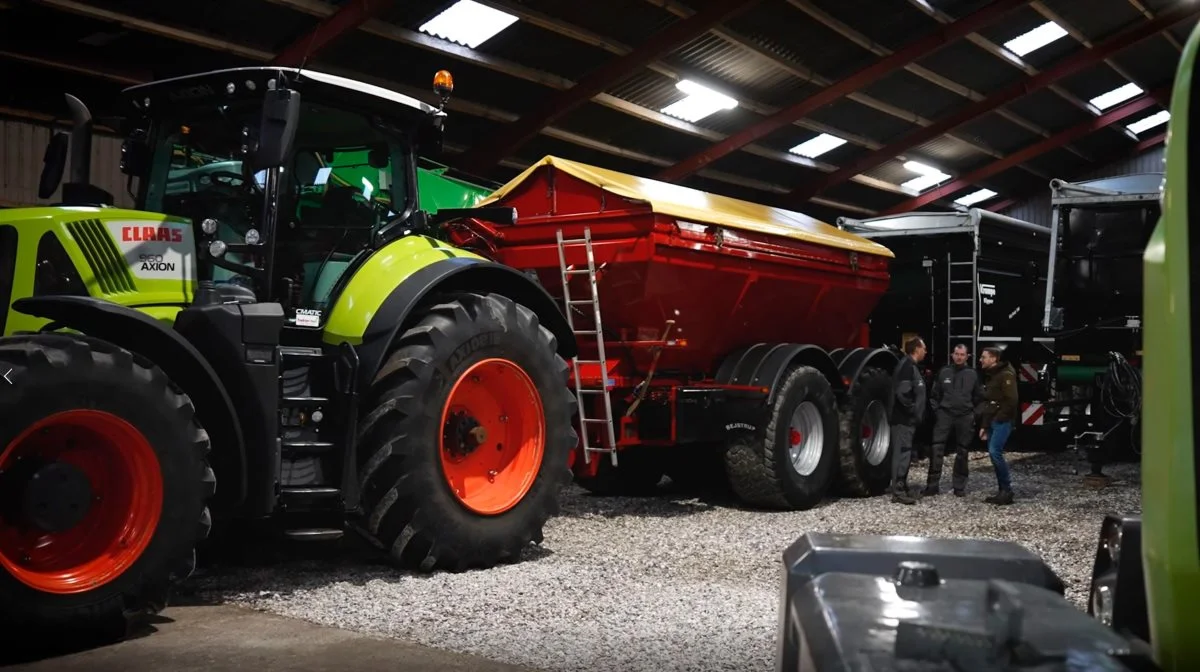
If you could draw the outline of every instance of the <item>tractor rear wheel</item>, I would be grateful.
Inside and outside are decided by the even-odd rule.
[[[855,386],[855,392],[841,413],[840,445],[841,491],[850,496],[873,496],[885,492],[891,480],[892,445],[887,410],[892,391],[892,379],[886,371],[876,368],[870,368],[862,372]]]
[[[197,423],[192,401],[152,363],[112,344],[84,336],[48,333],[0,339],[0,370],[12,384],[0,381],[0,488],[0,629],[7,634],[30,633],[30,640],[94,643],[123,638],[133,622],[165,607],[171,585],[190,576],[195,567],[195,545],[207,535],[212,522],[205,502],[215,491],[215,476],[205,460],[210,447],[208,435]]]
[[[746,434],[731,440],[725,455],[725,466],[734,493],[746,504],[768,508],[802,510],[814,507],[824,498],[835,474],[838,446],[838,416],[835,397],[829,382],[816,368],[798,365],[785,373],[770,409],[770,420],[765,432]]]
[[[447,297],[429,308],[417,324],[402,335],[373,382],[360,422],[358,451],[364,520],[359,530],[400,565],[427,571],[443,568],[455,571],[517,561],[530,542],[541,543],[543,526],[559,509],[558,497],[572,477],[567,461],[578,440],[573,424],[575,400],[568,388],[567,364],[557,353],[556,340],[531,310],[501,295],[465,293]]]

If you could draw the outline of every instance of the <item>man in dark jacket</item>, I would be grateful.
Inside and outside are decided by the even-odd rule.
[[[974,436],[975,408],[983,401],[982,390],[978,375],[974,368],[967,365],[969,354],[965,344],[957,344],[952,351],[951,362],[940,371],[931,387],[932,408],[935,414],[931,456],[925,496],[933,496],[939,493],[946,443],[949,438],[953,438],[955,457],[953,468],[953,491],[956,496],[964,496],[968,473],[968,451]]]
[[[989,455],[995,468],[998,484],[998,493],[986,499],[987,503],[1002,505],[1012,504],[1013,499],[1010,472],[1003,454],[1003,449],[1013,429],[1013,423],[1019,413],[1016,372],[1010,363],[1000,361],[1001,351],[997,348],[989,347],[983,349],[980,359],[986,378],[983,403],[979,409],[981,420],[980,438],[987,441]]]
[[[890,413],[891,440],[894,446],[893,459],[892,502],[912,505],[916,500],[908,491],[907,478],[911,460],[912,446],[916,428],[923,419],[927,402],[925,383],[917,365],[925,358],[926,346],[921,338],[915,337],[904,344],[904,356],[894,372],[894,390]]]

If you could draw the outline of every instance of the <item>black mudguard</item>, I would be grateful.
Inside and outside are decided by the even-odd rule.
[[[851,382],[846,391],[848,395],[854,394],[857,383],[863,372],[869,368],[878,368],[888,372],[893,372],[900,359],[900,353],[888,348],[857,348],[848,352],[842,359],[838,367],[842,378]]]
[[[840,393],[845,387],[835,364],[826,351],[818,346],[788,343],[759,343],[734,353],[727,358],[719,368],[715,378],[717,383],[765,387],[770,390],[767,404],[772,403],[779,383],[790,366],[797,364],[814,367],[825,376],[836,393]]]
[[[1135,645],[1074,607],[1062,597],[1064,584],[1042,560],[1018,544],[988,540],[942,539],[807,533],[784,552],[785,580],[781,596],[776,669],[781,672],[857,669],[856,661],[870,660],[879,669],[900,669],[898,659],[946,662],[953,646],[966,642],[965,654],[970,656],[973,644],[1005,639],[1004,648],[1059,659],[1067,655],[1099,656],[1136,657]],[[994,627],[1009,618],[1024,622],[1014,633]],[[1102,665],[1094,669],[1124,669]]]
[[[577,352],[575,337],[559,305],[542,286],[515,269],[489,261],[466,257],[453,257],[436,262],[418,271],[392,290],[368,324],[362,343],[357,349],[360,359],[359,390],[366,392],[396,339],[420,317],[417,307],[433,295],[453,292],[498,293],[526,306],[536,314],[539,320],[556,338],[558,354],[565,359],[573,358]]]
[[[69,328],[114,344],[146,358],[164,371],[194,402],[199,420],[209,435],[214,449],[212,459],[221,479],[215,502],[222,508],[239,506],[244,500],[246,493],[245,469],[246,465],[245,442],[230,395],[213,369],[195,347],[177,332],[146,314],[114,303],[91,297],[69,296],[20,298],[13,305],[13,309],[24,314],[51,320],[61,328]]]

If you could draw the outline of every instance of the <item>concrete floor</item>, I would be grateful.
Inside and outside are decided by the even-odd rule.
[[[533,672],[527,668],[497,663],[478,657],[444,651],[395,640],[383,639],[229,606],[183,606],[166,609],[145,635],[115,645],[5,668],[20,671],[95,672],[160,669],[175,672],[208,672],[230,670],[309,672],[363,672],[403,670],[407,672]]]

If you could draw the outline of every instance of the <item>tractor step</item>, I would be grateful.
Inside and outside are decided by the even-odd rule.
[[[282,449],[285,454],[290,457],[318,455],[330,452],[335,449],[335,444],[331,442],[319,441],[295,441],[283,440],[281,444]]]
[[[293,396],[291,397],[283,397],[280,402],[286,406],[311,406],[326,405],[331,401],[327,397],[309,396]]]
[[[306,529],[299,529],[285,530],[283,534],[287,539],[298,541],[332,541],[340,539],[344,536],[344,530],[331,528],[308,528]]]
[[[308,359],[312,360],[323,359],[326,357],[325,351],[320,348],[293,346],[278,346],[278,351],[282,358],[291,359]]]

